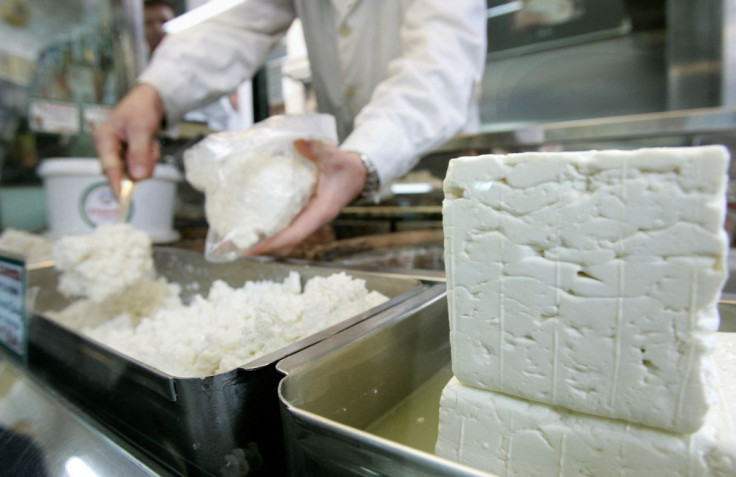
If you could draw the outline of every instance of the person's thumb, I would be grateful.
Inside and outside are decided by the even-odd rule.
[[[316,163],[319,157],[320,150],[324,147],[324,143],[318,140],[299,139],[294,141],[294,146],[298,153],[307,159],[311,161]]]

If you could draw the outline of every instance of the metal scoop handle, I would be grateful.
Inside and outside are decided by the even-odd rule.
[[[121,181],[120,195],[118,199],[118,205],[119,203],[116,219],[116,223],[123,223],[127,222],[130,211],[132,195],[135,188],[135,182],[128,177],[124,177]]]

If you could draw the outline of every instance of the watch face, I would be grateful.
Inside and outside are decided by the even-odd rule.
[[[366,169],[367,174],[364,188],[361,194],[361,197],[366,198],[373,199],[375,195],[378,191],[380,186],[380,180],[376,169],[373,163],[367,155],[363,153],[359,153],[360,158]]]

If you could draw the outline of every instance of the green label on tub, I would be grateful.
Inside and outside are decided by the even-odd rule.
[[[26,298],[26,276],[25,263],[22,258],[1,252],[0,257],[0,345],[21,359],[25,361],[27,346],[27,321]]]
[[[119,205],[111,190],[107,181],[100,181],[89,185],[81,194],[79,200],[79,210],[80,216],[85,223],[94,229],[99,225],[113,223],[116,221],[117,213]],[[132,204],[126,221],[130,221],[134,213],[134,204]]]

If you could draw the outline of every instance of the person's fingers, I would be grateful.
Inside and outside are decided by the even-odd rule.
[[[260,242],[248,251],[245,256],[264,254],[276,254],[285,250],[289,251],[318,230],[322,226],[338,216],[345,204],[340,197],[339,191],[340,185],[339,181],[325,181],[312,198],[287,228],[273,236]]]
[[[324,182],[323,174],[319,174],[315,193],[307,204],[287,228],[273,236],[263,240],[247,251],[243,256],[251,256],[265,254],[280,256],[285,256],[298,244],[321,227],[325,215],[320,204],[325,201]],[[320,141],[297,139],[293,144],[298,153],[319,166],[320,159],[324,161],[324,157],[319,157],[316,150]]]
[[[335,154],[338,150],[337,146],[318,140],[299,139],[294,141],[295,148],[302,156],[318,165],[326,166],[325,161],[332,163],[335,159]]]
[[[303,156],[317,164],[320,170],[315,194],[301,212],[286,229],[271,237],[260,242],[243,255],[248,256],[264,254],[281,255],[288,252],[321,227],[338,216],[341,211],[359,192],[364,181],[360,173],[365,174],[364,166],[355,153],[338,150],[336,146],[319,141],[297,140],[294,144],[295,149]]]
[[[315,141],[311,140],[299,139],[294,141],[294,146],[298,153],[304,157],[314,162],[318,159],[315,152]]]
[[[275,235],[260,242],[246,252],[243,256],[251,256],[264,254],[279,255],[283,255],[287,254],[297,245],[313,233],[317,231],[322,224],[326,222],[323,218],[324,216],[324,211],[312,201],[309,203],[287,228]]]
[[[152,145],[150,152],[149,159],[150,163],[155,164],[159,159],[161,155],[161,146],[158,140],[154,137]]]
[[[108,178],[111,187],[116,197],[119,192],[121,178],[124,165],[124,159],[120,156],[121,143],[116,135],[111,131],[106,128],[101,127],[94,130],[94,140],[101,164],[103,172]]]
[[[123,178],[123,174],[122,169],[118,168],[110,168],[104,171],[104,173],[107,178],[109,184],[113,194],[115,198],[119,198],[121,190],[121,182]]]
[[[149,177],[152,173],[154,164],[158,159],[159,149],[154,137],[148,129],[144,127],[132,126],[128,131],[128,138],[126,160],[127,172],[131,179],[136,180],[141,180]]]
[[[270,248],[266,251],[268,256],[275,257],[284,257],[282,258],[288,257],[291,252],[295,249],[298,244],[293,244],[295,245],[290,245],[276,249]],[[264,253],[248,253],[243,256],[266,255],[265,251]]]
[[[119,180],[126,174],[134,180],[144,179],[150,176],[160,155],[159,145],[155,139],[155,135],[165,111],[162,99],[155,88],[143,82],[133,87],[118,104],[108,119],[94,130],[95,145],[104,171],[114,192],[119,192]]]

